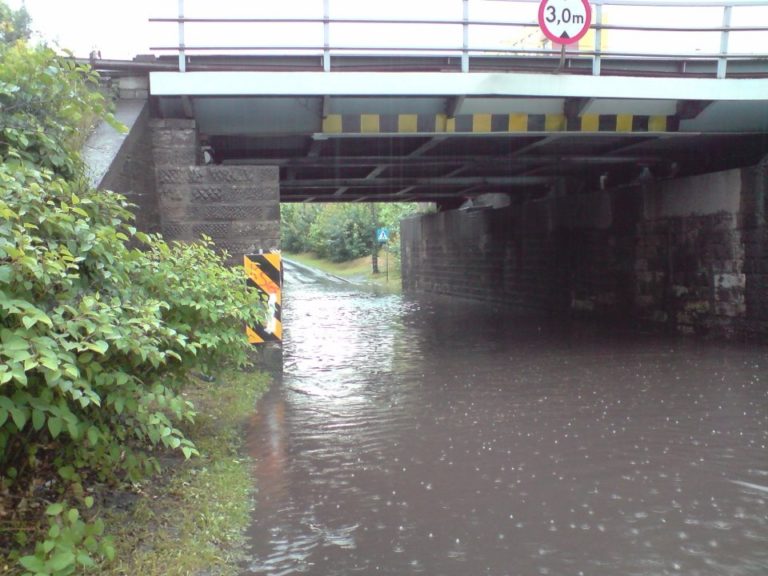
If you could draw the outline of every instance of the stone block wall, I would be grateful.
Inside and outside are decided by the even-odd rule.
[[[713,333],[727,336],[749,334],[768,335],[768,232],[765,221],[765,192],[768,185],[766,162],[758,166],[616,190],[548,198],[495,210],[449,211],[406,220],[401,224],[403,284],[406,291],[438,293],[481,300],[513,309],[555,315],[584,315],[621,321],[650,323],[684,333]]]
[[[279,174],[277,167],[198,165],[199,151],[197,132],[194,120],[152,120],[155,172],[160,208],[162,233],[167,240],[194,241],[204,235],[210,237],[219,249],[228,251],[233,263],[241,263],[243,254],[280,248]]]
[[[551,265],[556,255],[556,239],[544,229],[521,232],[525,227],[522,211],[516,208],[505,208],[497,210],[451,211],[404,220],[401,224],[401,254],[404,291],[441,294],[481,300],[513,308],[520,312],[543,311],[555,307],[559,296],[554,288],[558,281],[556,267]],[[527,211],[531,217],[536,215],[536,206]],[[554,289],[540,290],[543,285]]]

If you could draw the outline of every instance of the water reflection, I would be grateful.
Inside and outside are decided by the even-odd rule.
[[[433,574],[740,575],[768,573],[768,492],[766,352],[759,347],[727,346],[645,336],[630,337],[592,327],[519,320],[474,306],[410,300],[367,293],[290,270],[287,275],[285,377],[261,402],[249,436],[258,491],[252,531],[252,557],[243,574]]]

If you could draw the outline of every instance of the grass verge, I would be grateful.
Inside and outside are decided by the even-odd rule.
[[[182,576],[225,576],[239,574],[237,564],[242,558],[244,531],[250,519],[252,481],[246,461],[241,454],[242,426],[251,413],[258,398],[269,386],[269,376],[260,372],[226,372],[217,377],[217,381],[212,383],[199,382],[189,389],[188,398],[195,404],[198,414],[195,423],[185,432],[195,443],[202,456],[186,461],[174,458],[163,462],[164,470],[162,477],[134,487],[134,492],[117,497],[111,509],[105,511],[105,523],[115,539],[117,558],[113,564],[102,569],[103,575]]]
[[[286,257],[300,263],[349,280],[355,282],[372,284],[393,292],[400,292],[402,281],[399,264],[393,256],[389,256],[389,269],[387,274],[386,267],[386,253],[382,249],[379,254],[379,274],[372,274],[371,256],[362,257],[358,259],[337,263],[322,259],[311,253],[286,253]]]

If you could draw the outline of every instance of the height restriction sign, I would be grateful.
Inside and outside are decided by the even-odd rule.
[[[540,28],[549,39],[559,44],[570,44],[576,42],[585,35],[589,28],[591,21],[591,9],[587,0],[542,0],[539,7],[538,18]]]

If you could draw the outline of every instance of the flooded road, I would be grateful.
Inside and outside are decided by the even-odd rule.
[[[283,380],[261,401],[248,438],[258,490],[250,535],[253,547],[243,574],[328,576],[358,574],[499,575],[768,575],[768,351],[758,346],[712,344],[644,335],[629,336],[596,328],[518,320],[474,306],[414,300],[392,295],[379,296],[287,267],[285,298],[285,367]]]

